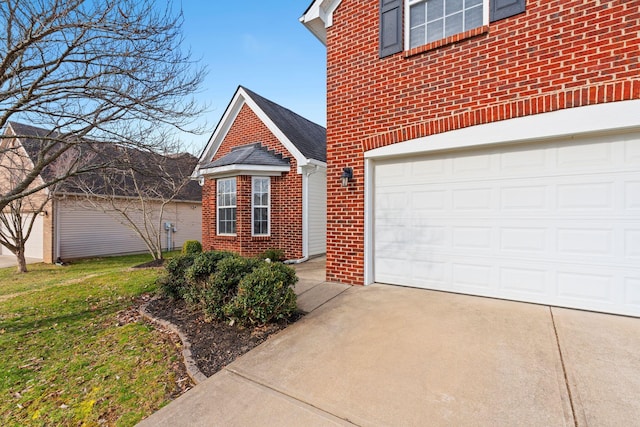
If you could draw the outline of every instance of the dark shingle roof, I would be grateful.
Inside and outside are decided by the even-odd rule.
[[[249,165],[272,166],[289,166],[289,159],[284,159],[281,155],[267,149],[259,143],[253,143],[251,144],[235,147],[227,154],[211,163],[201,166],[201,168],[209,168],[242,164]]]
[[[288,109],[285,108],[267,99],[246,88],[241,86],[256,103],[273,122],[299,150],[306,158],[313,159],[326,162],[326,129],[323,127],[310,121]]]
[[[157,179],[158,173],[155,169],[162,168],[163,171],[169,171],[173,179],[177,180],[189,176],[198,159],[191,154],[183,153],[167,156],[157,153],[122,147],[111,143],[92,143],[84,140],[70,149],[69,153],[75,158],[86,158],[96,165],[112,163],[123,156],[123,150],[127,150],[131,162],[139,168],[139,183],[147,182],[158,191],[166,196],[170,195],[172,189],[158,186]],[[45,138],[61,139],[60,134],[36,127],[10,121],[10,126],[19,138],[22,145],[31,159],[36,159],[46,144],[51,142]],[[56,185],[55,191],[65,193],[83,193],[79,179],[85,187],[88,183],[95,194],[113,194],[113,188],[106,188],[104,177],[105,170],[98,170],[82,174],[79,178],[71,177]],[[196,181],[189,181],[180,191],[176,200],[201,201],[201,188]],[[124,185],[116,190],[117,196],[133,196],[137,195],[132,181],[125,180]],[[58,165],[55,161],[45,167],[41,175],[46,182],[53,179]],[[57,161],[64,162],[64,155]]]

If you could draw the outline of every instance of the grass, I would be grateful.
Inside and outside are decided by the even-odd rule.
[[[141,322],[128,323],[121,326],[117,319],[117,313],[131,306],[133,298],[155,290],[155,280],[160,271],[153,269],[129,270],[131,266],[150,260],[148,256],[137,255],[79,261],[69,266],[31,265],[31,272],[21,275],[14,273],[14,268],[0,269],[0,294],[5,298],[0,304],[0,426],[85,425],[132,425],[168,402],[176,389],[176,379],[172,366],[178,359],[176,348],[151,326]]]

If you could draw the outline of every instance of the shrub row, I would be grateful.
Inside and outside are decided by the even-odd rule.
[[[287,318],[292,315],[296,308],[296,296],[292,288],[298,280],[293,269],[281,263],[264,261],[258,258],[245,258],[231,252],[221,251],[208,251],[197,253],[186,253],[171,259],[166,265],[166,272],[159,280],[160,289],[166,295],[173,298],[184,299],[189,307],[202,311],[207,319],[234,320],[241,324],[262,324]]]

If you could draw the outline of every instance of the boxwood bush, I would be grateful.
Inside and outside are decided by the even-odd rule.
[[[204,313],[206,319],[217,319],[222,320],[226,319],[224,308],[236,295],[238,290],[238,286],[243,277],[250,273],[259,264],[259,260],[251,258],[246,258],[238,256],[231,256],[221,259],[217,264],[216,271],[209,276],[200,289],[199,307]]]
[[[182,298],[182,293],[186,284],[186,270],[191,267],[194,261],[195,255],[182,255],[171,258],[165,265],[165,273],[159,277],[158,282],[160,292],[165,295],[171,298]]]
[[[230,252],[222,251],[209,251],[196,254],[185,254],[173,258],[166,264],[166,272],[159,280],[161,292],[173,298],[182,298],[190,308],[202,311],[206,319],[233,320],[241,324],[260,324],[285,319],[292,315],[296,308],[296,297],[293,288],[298,279],[293,268],[280,263],[268,263],[257,258],[246,258]]]
[[[262,324],[287,318],[291,316],[296,308],[296,296],[292,288],[298,280],[294,270],[290,267],[280,263],[262,263],[250,273],[243,277],[239,284],[236,297],[225,307],[225,312],[229,317],[238,321],[243,324]]]
[[[183,245],[182,248],[181,254],[184,255],[194,255],[202,252],[202,246],[200,242],[196,240],[186,240]]]

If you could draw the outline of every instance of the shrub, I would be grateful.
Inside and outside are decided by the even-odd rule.
[[[268,259],[273,262],[280,262],[285,261],[285,257],[284,252],[282,249],[278,249],[272,248],[266,250],[260,254],[258,256],[259,259],[263,260]]]
[[[292,288],[298,280],[292,268],[280,263],[262,263],[241,280],[238,286],[238,292],[235,298],[225,306],[224,311],[226,315],[242,324],[262,324],[287,318],[296,310],[296,296]]]
[[[201,289],[200,299],[199,303],[204,313],[206,318],[225,319],[224,306],[234,299],[238,291],[238,286],[242,278],[252,271],[262,262],[256,259],[246,258],[238,256],[231,256],[221,259],[217,264],[216,271],[206,280],[204,285]]]
[[[182,252],[181,250],[182,255],[192,255],[198,254],[202,252],[202,246],[200,242],[196,240],[186,240],[183,245],[182,248]]]
[[[224,258],[231,257],[239,257],[235,254],[227,251],[207,251],[196,255],[192,264],[186,271],[186,278],[190,281],[195,281],[207,279],[210,274],[215,273],[218,262]]]
[[[166,264],[165,273],[157,280],[161,293],[172,298],[181,298],[186,282],[186,271],[192,266],[195,257],[192,255],[182,255],[171,258]]]

